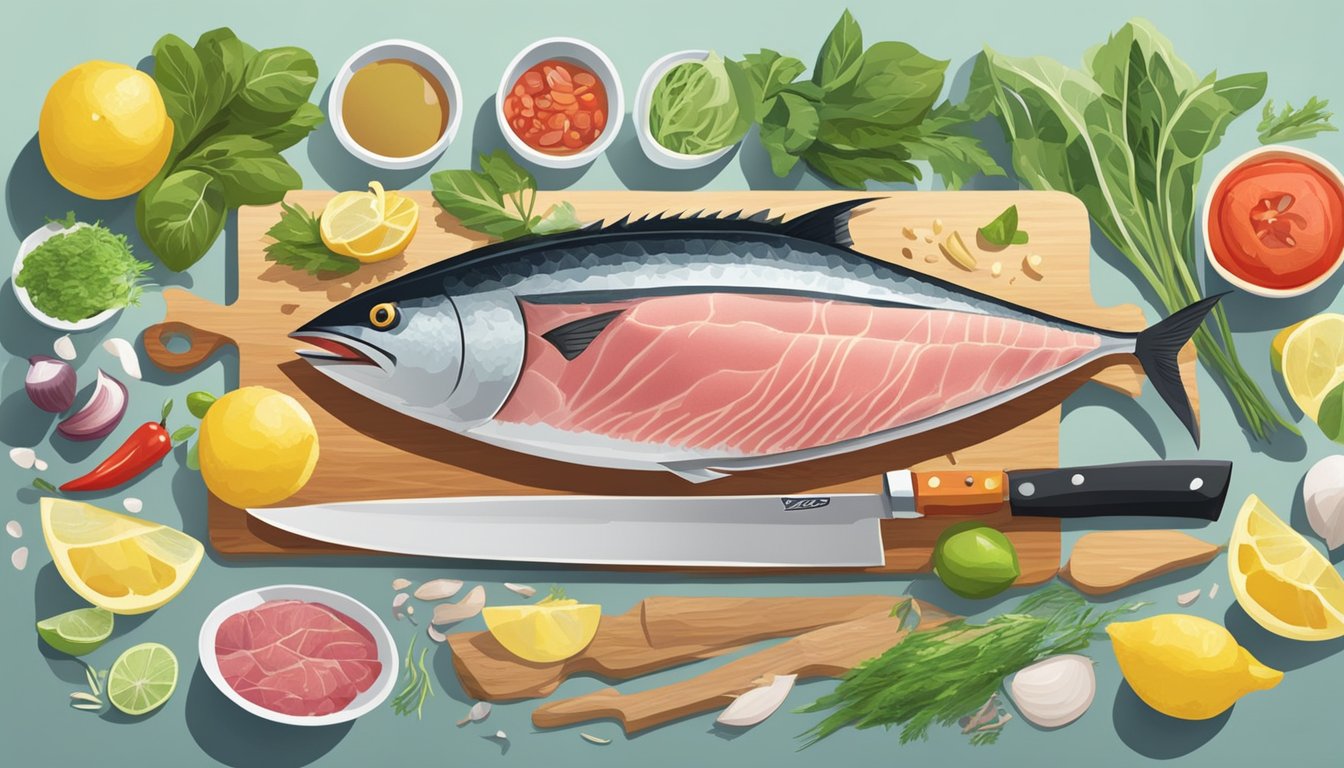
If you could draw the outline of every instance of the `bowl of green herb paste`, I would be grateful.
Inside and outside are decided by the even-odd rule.
[[[645,73],[637,91],[633,114],[638,138],[645,155],[656,164],[671,169],[688,169],[706,166],[723,157],[743,138],[752,123],[754,100],[749,78],[739,63],[705,50],[689,50],[669,54],[654,62]]]
[[[72,213],[65,220],[52,221],[30,234],[21,244],[12,272],[13,290],[24,310],[45,326],[64,331],[78,331],[90,329],[108,320],[124,307],[138,304],[144,275],[151,265],[135,259],[125,236],[116,234],[100,224],[75,223]]]

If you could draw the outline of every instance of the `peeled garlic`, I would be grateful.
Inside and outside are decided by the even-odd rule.
[[[76,351],[70,336],[67,334],[57,338],[53,344],[53,350],[56,355],[63,360],[70,361],[75,359],[76,355]]]
[[[405,589],[413,583],[409,580],[404,578],[395,578],[392,582],[392,587],[394,591],[400,591]]]
[[[417,599],[425,601],[432,601],[450,598],[457,594],[463,585],[463,581],[452,579],[441,578],[425,582],[414,591],[414,595]]]
[[[27,547],[18,547],[11,555],[11,563],[14,568],[21,571],[25,569],[28,561],[29,551]]]
[[[492,706],[489,702],[479,701],[472,706],[466,716],[457,722],[457,726],[462,726],[468,723],[479,722],[485,720],[491,712]]]
[[[1186,607],[1194,603],[1201,596],[1201,590],[1198,589],[1179,594],[1176,599],[1179,605],[1183,607]]]
[[[133,345],[125,339],[113,337],[104,341],[102,345],[103,349],[114,356],[117,357],[125,374],[130,377],[138,380],[142,378],[141,366],[137,354]]]
[[[1092,660],[1082,655],[1067,654],[1048,658],[1020,670],[1011,680],[1009,691],[1014,704],[1023,717],[1041,728],[1056,728],[1069,724],[1084,714],[1093,702],[1096,690],[1096,683]]]
[[[1308,519],[1313,531],[1325,541],[1328,548],[1332,550],[1344,544],[1344,455],[1332,455],[1321,459],[1307,472],[1303,484],[1303,496]]]
[[[529,585],[505,582],[504,585],[509,590],[526,598],[530,598],[536,594],[536,589]]]
[[[485,605],[486,600],[484,586],[477,585],[470,590],[467,595],[457,602],[440,604],[435,607],[432,618],[432,623],[438,625],[452,624],[478,615]]]
[[[793,687],[797,675],[776,675],[770,684],[752,689],[739,696],[716,718],[716,722],[723,725],[744,727],[754,725],[766,719],[781,706]]]
[[[16,447],[9,450],[9,457],[16,465],[22,469],[30,469],[34,467],[36,460],[36,456],[34,450],[29,447]]]

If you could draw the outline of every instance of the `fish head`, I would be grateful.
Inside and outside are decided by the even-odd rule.
[[[324,374],[353,391],[386,406],[409,411],[429,411],[442,404],[453,393],[462,370],[463,348],[461,323],[453,303],[443,294],[441,282],[416,289],[416,284],[395,281],[350,298],[324,312],[289,335],[314,347],[297,353]]]

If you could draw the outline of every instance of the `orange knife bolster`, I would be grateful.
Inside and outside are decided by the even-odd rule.
[[[975,471],[949,469],[912,473],[916,510],[925,515],[970,515],[994,512],[1002,507],[1006,498],[1007,475],[1001,471]]]

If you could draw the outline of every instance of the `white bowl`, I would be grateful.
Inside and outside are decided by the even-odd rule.
[[[1263,146],[1249,151],[1230,162],[1215,176],[1205,199],[1201,226],[1208,260],[1219,274],[1232,285],[1255,295],[1271,298],[1290,298],[1310,292],[1328,280],[1344,262],[1344,250],[1334,256],[1334,264],[1325,272],[1305,285],[1284,289],[1268,288],[1254,284],[1234,274],[1223,265],[1214,251],[1210,237],[1210,221],[1213,214],[1214,198],[1220,186],[1229,174],[1252,161],[1263,161],[1282,158],[1298,160],[1312,167],[1333,181],[1337,189],[1344,195],[1344,175],[1329,161],[1313,153],[1289,146],[1280,144]]]
[[[77,222],[68,228],[58,222],[50,222],[26,237],[22,242],[12,268],[11,281],[12,287],[19,302],[26,312],[40,323],[53,329],[71,332],[88,330],[102,324],[116,315],[122,308],[112,308],[82,320],[73,322],[50,317],[35,307],[27,290],[17,284],[17,278],[27,255],[54,236],[89,226],[83,222]]]
[[[661,145],[652,135],[649,123],[652,96],[659,82],[674,67],[685,62],[702,61],[708,57],[709,50],[687,50],[668,54],[652,63],[643,75],[636,93],[632,116],[640,145],[646,156],[653,162],[662,167],[679,170],[698,168],[711,164],[729,153],[736,144],[705,154],[695,155],[676,152]]]
[[[459,81],[452,67],[438,53],[424,45],[409,40],[391,39],[373,43],[357,51],[344,63],[333,81],[328,102],[328,118],[338,140],[346,150],[369,165],[390,170],[400,170],[417,168],[430,162],[442,153],[454,139],[460,124],[462,115],[462,95]],[[356,71],[369,64],[387,59],[401,59],[421,66],[438,80],[448,99],[449,117],[448,124],[443,134],[431,147],[416,155],[405,157],[393,157],[375,153],[358,144],[350,135],[343,121],[343,100],[350,81]]]
[[[400,666],[397,647],[387,627],[373,611],[359,601],[342,593],[318,587],[302,585],[275,585],[240,593],[220,603],[206,618],[200,631],[198,647],[200,662],[208,677],[224,695],[245,710],[259,717],[278,723],[302,726],[325,726],[353,720],[373,710],[383,703],[394,687]],[[361,693],[341,711],[321,716],[298,716],[285,714],[262,707],[244,698],[231,687],[220,672],[215,651],[216,634],[224,620],[242,611],[252,609],[267,601],[290,599],[321,603],[357,621],[369,631],[376,641],[378,658],[382,665],[381,673],[371,687]]]
[[[624,99],[619,77],[613,63],[601,50],[589,43],[575,38],[550,37],[538,41],[520,51],[505,70],[496,95],[495,109],[499,128],[509,146],[524,159],[539,166],[558,169],[578,168],[593,161],[608,148],[618,133],[624,116]],[[504,116],[503,110],[504,100],[515,83],[527,69],[547,59],[567,60],[579,64],[592,71],[604,85],[608,99],[607,122],[602,132],[594,143],[577,153],[565,155],[548,154],[532,148],[516,135]]]

